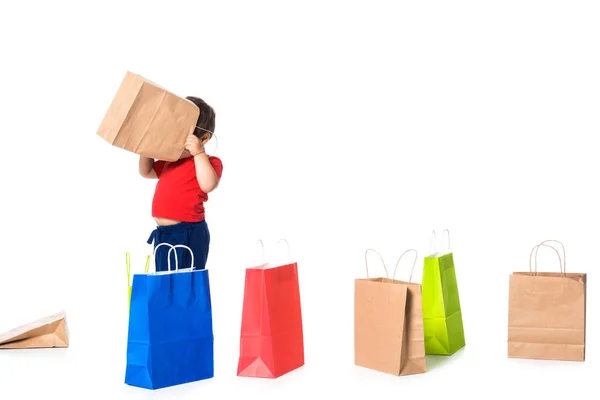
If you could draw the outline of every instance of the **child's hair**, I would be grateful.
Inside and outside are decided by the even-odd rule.
[[[214,133],[215,129],[215,113],[214,109],[205,102],[205,101],[197,97],[189,96],[185,98],[195,103],[200,110],[200,114],[196,126],[203,129],[196,128],[194,131],[194,135],[200,138],[204,137],[207,133],[211,136],[213,135],[207,132],[208,131]]]

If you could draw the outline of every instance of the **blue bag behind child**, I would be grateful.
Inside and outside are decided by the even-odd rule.
[[[193,253],[187,246],[162,243],[154,249],[154,257],[158,248],[163,245],[171,247],[167,257],[178,247],[186,248],[192,255],[190,268],[180,269],[175,253],[175,269],[171,271],[170,260],[168,271],[134,275],[132,286],[127,349],[126,384],[152,390],[206,379],[214,377],[213,333],[211,299],[207,269],[198,270],[194,269]]]

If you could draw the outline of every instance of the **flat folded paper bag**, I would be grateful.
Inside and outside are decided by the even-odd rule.
[[[174,162],[178,160],[185,148],[185,143],[187,136],[193,133],[201,110],[193,103],[172,93],[152,82],[134,73],[127,72],[98,130],[97,134],[112,145],[146,157]]]
[[[68,334],[67,329],[66,316],[64,312],[45,317],[16,328],[6,333],[0,334],[0,348],[13,349],[40,348],[64,348],[68,347]]]

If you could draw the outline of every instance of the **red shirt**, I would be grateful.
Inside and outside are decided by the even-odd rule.
[[[185,222],[201,222],[205,217],[204,202],[208,201],[208,195],[201,190],[197,180],[194,158],[188,157],[174,162],[156,161],[153,168],[157,175],[158,179],[152,204],[152,213],[153,217],[170,219]],[[218,157],[209,156],[209,160],[219,179],[221,178],[223,165]]]

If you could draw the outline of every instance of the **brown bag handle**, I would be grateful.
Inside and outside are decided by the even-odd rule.
[[[367,276],[367,280],[369,277],[368,259],[367,256],[369,251],[371,251],[377,254],[381,261],[383,265],[384,269],[386,273],[386,278],[389,279],[389,276],[387,268],[383,259],[379,252],[375,251],[377,250],[371,249],[370,248],[365,251],[365,261]]]
[[[380,253],[373,249],[368,248],[365,252],[365,261],[367,276],[367,280],[369,277],[368,259],[367,256],[369,251],[371,251],[378,255],[381,261],[383,266],[386,273],[386,279],[390,280],[388,270],[382,257]],[[412,275],[415,267],[418,256],[418,252],[413,249],[409,249],[404,252],[399,258],[394,269],[392,280],[394,280],[399,263],[406,254],[411,251],[415,253],[415,259],[411,271],[409,282],[410,283],[412,279]]]
[[[407,253],[411,251],[415,253],[415,258],[412,266],[410,275],[409,279],[409,283],[411,283],[414,270],[418,257],[418,253],[417,251],[413,249],[409,249],[404,252],[399,258],[396,264],[393,275],[392,280],[396,279],[395,278],[396,271],[399,264],[402,259]]]
[[[534,273],[534,276],[537,276],[538,265],[537,258],[539,247],[542,246],[550,248],[554,250],[557,255],[559,259],[560,268],[560,272],[566,277],[566,253],[564,244],[562,242],[555,240],[546,240],[533,247],[530,254],[530,258],[529,262],[530,266],[530,273]],[[561,255],[557,249],[554,246],[546,244],[550,242],[561,244],[563,256],[561,258]],[[535,252],[535,268],[536,269],[532,270],[531,260],[534,252]]]

